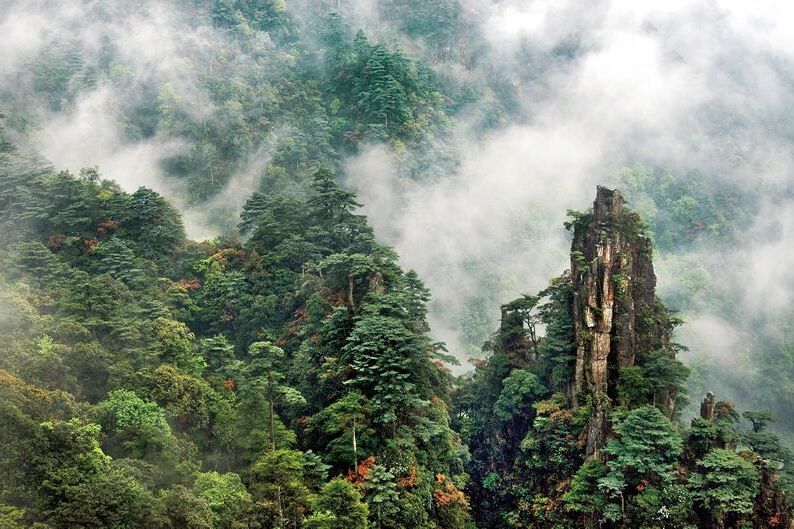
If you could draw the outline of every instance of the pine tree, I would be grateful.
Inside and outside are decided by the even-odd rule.
[[[130,197],[120,223],[122,233],[136,243],[143,257],[155,260],[173,252],[177,245],[185,240],[185,235],[183,223],[176,209],[157,193],[147,188],[141,188],[134,193]]]
[[[285,378],[281,369],[285,351],[269,342],[254,342],[249,349],[249,359],[241,368],[240,386],[243,399],[262,399],[266,401],[268,406],[267,414],[270,450],[277,450],[276,420],[277,422],[276,407],[277,399],[283,402],[288,406],[301,406],[305,404],[305,400],[296,389],[282,384]]]
[[[421,340],[401,323],[393,318],[374,315],[364,315],[356,323],[343,350],[343,357],[352,367],[354,373],[351,384],[370,397],[372,405],[379,422],[393,425],[400,417],[405,418],[412,408],[416,406],[420,398],[415,380],[415,374],[422,369],[422,363],[427,360],[427,353]]]
[[[134,253],[124,241],[118,238],[114,237],[102,242],[96,248],[96,256],[100,258],[97,267],[98,273],[106,273],[117,279],[122,281],[129,285],[141,286],[145,279],[145,273]]]
[[[754,505],[754,500],[758,492],[758,473],[751,463],[747,461],[733,451],[725,449],[713,449],[701,460],[697,464],[698,472],[691,476],[689,486],[696,504],[701,507],[716,520],[728,525],[739,517],[752,515]]]

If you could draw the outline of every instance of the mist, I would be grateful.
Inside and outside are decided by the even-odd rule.
[[[587,209],[599,184],[621,187],[623,167],[660,167],[676,175],[696,174],[700,184],[712,190],[735,185],[752,195],[758,213],[729,247],[707,240],[656,250],[661,297],[688,322],[677,338],[690,348],[687,361],[721,367],[696,390],[709,389],[753,400],[740,386],[745,372],[754,368],[754,333],[779,334],[794,292],[790,246],[794,215],[788,201],[794,181],[793,127],[784,117],[794,103],[794,37],[785,25],[794,15],[794,6],[777,1],[679,0],[656,5],[627,1],[600,1],[583,8],[575,2],[463,0],[461,10],[478,42],[458,41],[460,48],[478,48],[477,60],[465,60],[465,52],[438,60],[425,43],[407,36],[381,13],[377,0],[342,1],[342,13],[352,30],[363,29],[378,40],[427,58],[436,71],[459,81],[486,79],[495,72],[510,82],[518,106],[495,126],[485,129],[476,126],[490,111],[489,94],[459,111],[447,141],[456,158],[453,171],[409,176],[404,161],[414,155],[387,144],[366,144],[342,162],[345,183],[356,190],[379,237],[397,249],[405,266],[416,269],[433,291],[432,330],[463,362],[479,353],[475,345],[497,326],[499,304],[539,290],[568,267],[569,236],[562,227],[567,209]],[[208,239],[223,229],[209,219],[226,216],[231,227],[245,199],[258,188],[276,148],[278,132],[255,146],[212,199],[198,204],[188,198],[188,184],[165,175],[164,162],[190,148],[163,129],[144,137],[130,137],[123,105],[142,97],[140,89],[149,83],[162,88],[158,104],[169,104],[201,121],[215,109],[200,76],[202,68],[212,68],[218,50],[231,50],[235,61],[256,68],[278,62],[278,52],[264,36],[254,58],[230,44],[228,37],[178,2],[4,1],[0,13],[0,89],[21,106],[39,109],[30,116],[31,146],[55,166],[76,172],[92,165],[129,191],[145,185],[165,194],[183,210],[190,237]],[[108,48],[117,52],[118,64],[91,82],[69,84],[63,101],[43,102],[28,94],[35,80],[23,71],[52,46],[78,50],[87,66],[100,65]],[[317,38],[315,21],[336,6],[295,1],[286,4],[310,42]],[[627,194],[634,207],[647,217],[657,213],[650,197]],[[732,313],[715,308],[714,296],[743,308]],[[693,289],[689,281],[695,269],[709,286]]]
[[[148,89],[159,87],[155,103],[171,111],[184,113],[199,121],[206,121],[216,109],[202,77],[206,69],[212,70],[216,55],[236,49],[226,34],[205,24],[186,3],[145,1],[132,5],[122,1],[68,0],[63,2],[3,0],[0,12],[0,46],[4,59],[0,72],[0,89],[17,109],[23,109],[29,122],[29,136],[20,139],[55,167],[77,173],[84,167],[97,167],[104,178],[112,179],[130,193],[143,186],[165,195],[183,211],[189,236],[199,239],[215,236],[221,229],[213,219],[230,216],[232,227],[244,201],[256,187],[259,174],[251,175],[266,165],[273,145],[260,145],[234,174],[229,175],[227,184],[210,202],[198,205],[189,200],[185,184],[167,175],[163,165],[168,159],[188,153],[190,146],[167,130],[157,130],[146,137],[130,135],[129,108],[146,103]],[[44,60],[78,63],[88,79],[70,78],[60,101],[47,101],[35,94],[35,64]],[[254,65],[256,60],[237,49],[233,60]],[[113,59],[106,74],[100,73],[110,55]],[[272,43],[262,41],[259,52],[273,47]]]
[[[750,6],[741,2],[683,1],[655,5],[633,2],[599,2],[585,10],[571,2],[482,2],[466,2],[490,45],[487,65],[496,65],[519,86],[521,109],[510,124],[479,137],[470,131],[463,116],[455,142],[460,161],[457,171],[442,178],[420,182],[401,173],[397,156],[384,146],[372,147],[346,162],[350,183],[359,192],[377,232],[398,250],[405,266],[416,268],[433,292],[432,330],[463,358],[477,351],[466,345],[472,320],[466,314],[474,298],[488,300],[486,318],[491,331],[497,326],[498,304],[538,291],[568,267],[569,236],[562,228],[566,209],[586,209],[592,202],[596,184],[621,187],[620,169],[637,166],[661,167],[677,175],[695,174],[705,188],[737,187],[756,199],[758,215],[729,246],[705,239],[692,248],[682,233],[680,246],[655,251],[660,295],[687,322],[676,337],[691,350],[683,356],[696,370],[691,389],[693,401],[709,389],[746,407],[780,405],[753,394],[749,377],[758,370],[757,333],[779,334],[794,294],[790,194],[794,176],[790,126],[779,117],[791,109],[794,40],[785,28],[794,11],[786,2],[764,2]],[[628,195],[633,207],[646,217],[658,213],[649,197]],[[696,269],[708,286],[692,290],[689,280]],[[738,307],[728,315],[716,307],[715,298]]]

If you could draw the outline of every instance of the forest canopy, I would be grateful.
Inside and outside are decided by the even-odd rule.
[[[390,529],[788,527],[792,486],[792,381],[787,240],[790,192],[783,152],[792,137],[785,119],[794,65],[784,51],[737,31],[737,7],[692,3],[709,38],[692,46],[688,6],[675,6],[666,14],[617,4],[574,12],[558,5],[536,14],[533,3],[462,0],[215,0],[28,2],[10,0],[0,23],[0,258],[0,528],[157,528]]]

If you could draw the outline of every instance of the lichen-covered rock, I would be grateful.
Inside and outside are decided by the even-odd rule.
[[[574,292],[573,317],[577,348],[575,375],[572,399],[576,405],[586,398],[592,406],[591,418],[586,431],[586,455],[598,455],[609,434],[609,419],[612,402],[616,396],[616,388],[620,369],[634,366],[638,357],[654,351],[667,349],[670,326],[666,311],[655,295],[656,278],[653,267],[651,240],[642,234],[640,217],[626,208],[623,197],[616,191],[599,186],[592,212],[575,219],[571,258],[571,274]],[[671,417],[675,406],[675,392],[672,388],[662,396],[663,406]]]
[[[709,421],[713,421],[715,416],[715,397],[713,392],[708,392],[705,397],[701,404],[700,409],[700,416],[704,419]]]

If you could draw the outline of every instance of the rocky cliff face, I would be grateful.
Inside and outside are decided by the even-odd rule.
[[[748,432],[733,404],[708,393],[689,431],[679,424],[676,407],[678,389],[683,387],[689,370],[676,359],[672,331],[676,322],[657,297],[651,243],[637,214],[630,211],[619,193],[599,186],[592,211],[572,214],[573,221],[565,225],[573,231],[570,269],[535,296],[525,295],[502,306],[501,326],[486,345],[491,357],[479,363],[469,385],[461,389],[460,424],[471,425],[471,500],[481,526],[494,529],[510,526],[539,528],[574,527],[625,529],[640,527],[696,527],[700,529],[791,528],[787,495],[788,476],[780,472],[789,459],[773,434],[762,429],[768,418],[762,411],[747,415],[754,427]]]
[[[586,431],[586,455],[598,455],[609,434],[610,409],[615,398],[620,369],[633,366],[639,358],[653,351],[667,349],[670,327],[666,312],[655,296],[656,277],[653,270],[651,241],[641,233],[641,224],[638,215],[626,209],[623,198],[618,192],[599,186],[592,212],[575,219],[571,258],[571,270],[574,293],[573,316],[576,344],[576,365],[572,399],[577,405],[588,399],[592,407],[591,419]],[[672,389],[661,396],[670,415],[674,412],[675,395]]]

